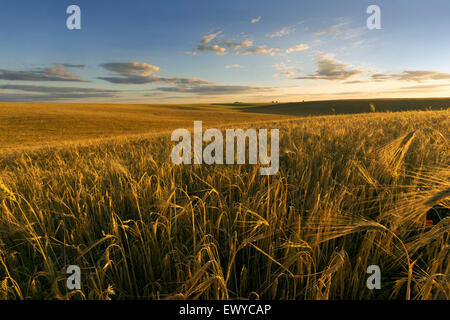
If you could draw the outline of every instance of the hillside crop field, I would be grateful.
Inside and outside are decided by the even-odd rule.
[[[159,135],[166,132],[169,136],[173,129],[192,126],[194,120],[202,120],[205,126],[232,126],[236,124],[275,120],[283,120],[307,116],[362,113],[372,112],[370,105],[374,105],[375,111],[442,110],[446,110],[450,104],[450,99],[375,99],[371,100],[354,100],[318,101],[291,103],[247,103],[213,104],[164,105],[124,104],[26,103],[12,103],[0,102],[0,151],[7,149],[39,148],[66,144],[68,142],[85,142],[89,140],[95,140],[128,135]]]
[[[355,103],[354,113],[342,102],[316,102],[317,111],[311,112],[312,101],[302,110],[302,104],[246,104],[173,106],[137,105],[19,104],[0,103],[0,176],[0,299],[7,299],[381,299],[450,299],[450,216],[450,163],[449,159],[450,113],[445,100],[422,101],[420,112],[415,104],[390,110],[385,102],[375,101],[371,110],[368,101]],[[259,165],[175,165],[170,160],[173,143],[169,133],[176,128],[192,128],[193,120],[204,120],[205,126],[280,129],[280,169],[274,176],[260,176]],[[79,265],[82,272],[81,290],[68,291],[66,269],[70,265]],[[369,290],[366,284],[369,265],[379,265],[381,272],[381,289]],[[440,217],[431,225],[426,223],[428,212],[439,209]]]
[[[285,119],[289,117],[285,115],[263,115],[256,113],[237,113],[229,106],[195,105],[132,105],[110,104],[71,104],[49,103],[0,103],[0,129],[2,133],[0,137],[0,149],[11,149],[27,147],[36,147],[61,145],[70,142],[82,142],[93,139],[101,139],[118,136],[140,134],[160,134],[165,132],[170,135],[171,130],[181,127],[192,126],[193,120],[203,120],[205,125],[216,125],[240,122],[253,122],[263,119]]]

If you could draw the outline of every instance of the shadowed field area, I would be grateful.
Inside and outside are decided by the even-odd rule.
[[[393,112],[413,110],[444,110],[450,107],[450,99],[447,98],[443,99],[369,99],[316,101],[304,102],[282,103],[260,104],[252,106],[238,106],[239,110],[251,113],[256,113],[273,114],[297,116],[322,115],[343,114],[349,114],[375,112]]]

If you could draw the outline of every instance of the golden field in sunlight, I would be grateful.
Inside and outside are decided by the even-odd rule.
[[[372,112],[370,105],[374,104],[376,112],[418,110],[446,110],[450,104],[450,99],[376,99],[374,100],[353,100],[319,101],[288,103],[246,103],[173,105],[137,104],[80,104],[58,103],[10,103],[0,102],[0,151],[13,148],[52,146],[64,144],[68,142],[82,142],[93,139],[101,139],[126,135],[153,134],[170,133],[173,129],[191,126],[194,120],[202,120],[205,126],[225,126],[243,123],[250,123],[259,121],[284,120],[298,117],[337,114],[347,114]]]
[[[450,181],[449,156],[450,112],[441,101],[432,106],[425,102],[421,111],[385,112],[376,100],[373,107],[359,101],[361,114],[351,114],[339,103],[322,103],[321,115],[313,116],[298,103],[294,110],[289,104],[160,106],[151,105],[1,104],[2,156],[0,160],[0,299],[236,299],[450,299],[449,216],[430,226],[425,223],[428,210],[437,207],[449,210]],[[276,128],[280,129],[280,171],[275,176],[260,176],[258,165],[174,165],[170,159],[171,148],[170,133],[175,128],[191,128],[194,120],[202,120],[206,126],[229,127]],[[68,265],[80,265],[82,272],[81,290],[69,291],[66,287],[66,269]],[[382,289],[370,291],[366,286],[368,265],[379,265],[382,272]]]
[[[72,141],[80,142],[87,139],[95,139],[130,134],[155,133],[170,132],[176,128],[191,125],[194,120],[202,120],[207,125],[216,125],[240,122],[253,122],[261,119],[261,114],[238,113],[230,107],[209,105],[141,105],[99,104],[70,104],[48,103],[0,103],[0,129],[2,133],[0,137],[0,150],[5,148],[50,146]],[[287,116],[273,115],[266,115],[265,120],[287,118]]]

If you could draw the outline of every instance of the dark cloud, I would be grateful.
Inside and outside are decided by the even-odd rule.
[[[69,68],[83,68],[87,65],[80,64],[76,64],[64,63],[59,65],[61,65],[61,66]]]
[[[422,70],[408,70],[400,73],[388,74],[382,74],[380,73],[372,75],[372,79],[377,81],[388,80],[396,80],[411,81],[420,82],[430,80],[450,80],[450,73],[440,72],[436,71]]]
[[[29,92],[50,93],[71,93],[75,92],[82,93],[93,93],[106,92],[110,93],[114,92],[118,92],[117,90],[99,89],[95,88],[73,87],[55,87],[51,86],[29,85],[11,85],[0,85],[0,89],[11,90],[17,90]]]
[[[430,90],[449,87],[450,85],[450,84],[433,84],[431,85],[422,85],[410,86],[402,87],[399,89],[406,90],[413,90],[411,91],[420,90]]]
[[[139,76],[131,76],[129,77],[98,77],[98,80],[99,79],[110,82],[110,83],[119,84],[144,84],[155,83],[159,82],[161,78],[160,77],[150,76],[143,77]]]
[[[132,62],[125,62],[117,63],[119,62],[105,63],[101,64],[100,66],[108,70],[119,74],[123,76],[127,76],[134,77],[132,76],[141,77],[146,77],[155,72],[160,71],[159,67],[145,63],[141,63],[136,61]]]
[[[347,81],[343,82],[345,84],[356,84],[369,83],[372,81],[366,80],[355,80],[351,81]]]
[[[364,73],[364,71],[359,69],[353,68],[355,69],[350,68],[350,65],[343,63],[333,58],[333,56],[331,55],[318,54],[316,58],[317,68],[316,72],[310,75],[301,77],[297,77],[296,79],[321,80],[346,80],[351,78],[357,75]]]
[[[176,87],[162,87],[155,89],[157,90],[167,92],[192,93],[202,95],[212,95],[235,94],[239,94],[257,92],[263,92],[272,91],[272,88],[264,87],[245,86],[233,85],[201,85],[203,86],[187,87],[178,86]]]
[[[114,95],[106,95],[102,93],[66,93],[64,94],[50,94],[46,95],[32,94],[25,95],[21,94],[0,94],[0,101],[5,102],[50,102],[66,100],[74,100],[90,98],[114,98]]]
[[[266,88],[249,86],[227,85],[217,85],[212,82],[206,80],[195,78],[163,77],[149,74],[155,69],[151,65],[136,62],[132,63],[107,63],[100,65],[104,68],[119,74],[121,76],[103,77],[98,78],[116,84],[148,84],[155,83],[173,85],[166,87],[160,87],[153,90],[154,93],[159,92],[186,93],[202,95],[215,95],[232,94],[267,91],[272,89]],[[209,34],[203,38],[203,44],[209,44],[218,34]],[[240,44],[227,42],[227,46],[233,47]]]
[[[58,66],[51,68],[42,68],[33,70],[25,71],[15,71],[3,69],[0,69],[0,80],[19,81],[66,81],[83,82],[87,82],[87,80],[82,79],[75,75],[69,72],[63,67]]]
[[[74,100],[90,98],[113,98],[116,96],[111,94],[107,95],[103,93],[63,93],[61,94],[49,94],[45,95],[35,94],[29,94],[25,95],[21,94],[0,94],[0,101],[5,102],[51,102],[65,100]]]
[[[151,74],[158,71],[160,71],[159,67],[145,63],[133,62],[125,62],[123,63],[106,63],[99,65],[102,67],[119,75],[117,76],[97,77],[99,79],[116,84],[143,84],[160,83],[182,85],[201,85],[210,84],[210,82],[205,80],[194,78],[163,77]]]
[[[55,101],[69,99],[98,98],[111,98],[116,97],[119,91],[113,90],[92,88],[74,87],[58,87],[34,85],[0,85],[0,89],[3,89],[0,93],[0,101],[14,102],[21,101],[25,102],[34,101],[38,102],[39,101],[45,102],[46,101]],[[3,90],[10,91],[22,91],[27,93],[5,92]]]
[[[210,84],[211,82],[205,80],[194,78],[168,78],[157,76],[144,76],[146,77],[138,76],[130,76],[128,77],[99,77],[98,79],[110,82],[116,84],[140,84],[163,83],[168,84],[191,85],[199,85]]]

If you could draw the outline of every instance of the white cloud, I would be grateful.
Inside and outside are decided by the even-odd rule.
[[[332,25],[325,29],[320,29],[315,31],[314,33],[319,36],[324,35],[330,35],[342,40],[351,40],[356,38],[362,35],[366,32],[366,27],[353,28],[349,27],[351,21],[344,18],[340,18],[338,23]]]
[[[195,50],[191,50],[193,51],[185,51],[184,54],[189,55],[197,56],[197,51]]]
[[[329,27],[325,29],[319,29],[314,32],[317,35],[329,35],[338,33],[342,32],[342,28],[350,23],[347,21],[342,21]]]
[[[309,46],[306,44],[299,44],[294,46],[293,46],[289,48],[286,50],[286,54],[289,54],[293,52],[302,51],[309,49]]]
[[[252,19],[251,20],[252,25],[253,24],[259,22],[260,21],[262,17],[260,15],[259,17]]]
[[[234,42],[230,40],[226,40],[223,42],[225,46],[226,46],[231,50],[240,50],[241,48],[245,48],[249,47],[253,45],[253,42],[249,40],[245,40],[238,42]]]
[[[272,67],[277,70],[280,71],[284,71],[291,70],[300,71],[300,72],[304,71],[304,69],[299,67],[286,65],[284,62],[279,63],[275,64]]]
[[[215,33],[211,33],[203,36],[201,42],[201,44],[205,44],[205,45],[209,43],[217,37],[221,32],[217,32]]]
[[[211,33],[203,36],[201,41],[197,48],[199,52],[206,51],[211,51],[217,54],[218,55],[222,55],[227,53],[227,49],[219,46],[220,41],[219,41],[215,44],[210,43],[222,32],[217,32],[215,33]],[[195,51],[193,51],[192,55],[196,55]]]
[[[248,49],[239,51],[238,53],[243,55],[260,54],[273,56],[275,55],[279,55],[281,50],[280,48],[271,48],[264,46],[258,46]]]
[[[279,37],[281,37],[289,34],[290,33],[294,32],[296,29],[292,27],[285,27],[280,30],[279,31],[272,34],[267,34],[266,36],[270,38]]]
[[[278,71],[280,71],[272,76],[275,78],[276,78],[280,75],[285,75],[286,78],[292,78],[295,74],[295,72],[302,72],[305,70],[304,69],[299,67],[288,65],[287,65],[283,62],[279,62],[281,63],[274,64],[272,67]]]
[[[216,44],[205,48],[203,49],[205,50],[209,50],[217,54],[218,55],[223,55],[227,53],[227,49],[219,46],[219,45]]]
[[[189,52],[185,52],[184,54],[197,55],[197,52],[210,51],[214,52],[218,55],[222,55],[226,54],[230,51],[235,51],[239,50],[243,48],[247,48],[253,45],[253,42],[249,40],[237,41],[227,40],[223,41],[217,38],[221,32],[217,32],[215,33],[210,33],[203,36],[201,40],[199,45],[197,46],[197,50],[193,50]]]
[[[245,68],[245,67],[238,64],[235,64],[231,65],[226,65],[225,67],[226,69],[239,68]]]

